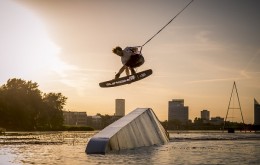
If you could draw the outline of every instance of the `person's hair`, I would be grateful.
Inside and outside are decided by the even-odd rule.
[[[117,50],[122,51],[122,48],[118,46],[112,50],[112,52],[118,55],[116,52]]]

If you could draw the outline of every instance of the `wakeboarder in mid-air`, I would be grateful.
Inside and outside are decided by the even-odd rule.
[[[151,69],[136,73],[135,68],[140,67],[144,62],[145,61],[141,51],[138,50],[139,46],[135,47],[127,47],[123,50],[121,47],[117,46],[112,51],[112,52],[121,57],[121,61],[123,65],[120,69],[118,73],[115,75],[115,79],[113,79],[109,81],[102,82],[99,84],[101,88],[102,87],[113,87],[126,84],[130,84],[131,83],[142,79],[152,74],[152,70]],[[120,76],[124,71],[126,72],[126,76],[120,78]],[[129,72],[129,69],[131,71],[131,75]]]
[[[167,26],[181,13],[195,0],[192,0],[179,12],[165,25],[156,33],[148,40],[141,46],[130,47],[126,47],[124,50],[120,47],[118,46],[112,50],[115,54],[121,57],[121,61],[123,65],[115,76],[115,79],[99,83],[100,87],[113,87],[121,85],[129,84],[136,81],[140,80],[149,76],[152,74],[152,70],[150,69],[140,72],[136,73],[135,68],[139,67],[144,64],[145,61],[143,56],[141,52],[142,52],[142,48],[149,42]],[[120,78],[121,73],[125,70],[126,72],[126,76]],[[129,74],[129,69],[131,72],[131,74]],[[140,48],[140,50],[137,49]]]
[[[125,70],[126,71],[126,75],[129,76],[129,70],[130,70],[132,75],[136,74],[134,68],[140,67],[144,62],[144,58],[141,53],[142,52],[138,51],[138,47],[126,47],[123,51],[121,47],[117,46],[117,47],[113,49],[113,53],[121,57],[121,61],[123,65],[119,71],[115,76],[115,79],[118,79],[123,71]]]

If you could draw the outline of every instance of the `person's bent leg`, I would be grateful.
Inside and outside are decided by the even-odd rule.
[[[126,67],[125,71],[127,76],[129,76],[129,67]]]
[[[134,69],[135,68],[130,68],[131,72],[132,75],[136,74],[136,73]]]
[[[119,71],[115,76],[115,79],[119,78],[121,74],[126,68],[127,66],[126,67],[125,65],[121,67]]]

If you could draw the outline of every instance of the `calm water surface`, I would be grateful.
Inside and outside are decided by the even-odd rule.
[[[66,164],[70,165],[97,164],[255,164],[260,165],[260,133],[242,133],[240,132],[232,134],[217,132],[187,131],[189,132],[170,132],[170,142],[165,145],[146,147],[132,150],[128,150],[110,153],[105,155],[89,155],[85,154],[86,145],[88,141],[96,132],[21,132],[17,133],[15,132],[0,136],[0,165],[34,164]]]

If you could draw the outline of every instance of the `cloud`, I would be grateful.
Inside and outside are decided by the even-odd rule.
[[[236,77],[220,78],[205,79],[201,80],[194,80],[185,82],[188,84],[199,83],[213,83],[217,82],[230,81],[235,81],[248,79],[252,79],[252,72],[247,72],[243,70],[241,70],[238,74],[238,76]],[[258,73],[259,74],[260,72],[253,72],[254,74]]]
[[[244,68],[243,71],[248,70],[250,67],[252,63],[253,65],[253,61],[254,63],[258,56],[259,58],[260,56],[260,49],[258,49],[255,54],[254,53],[250,59],[249,59]],[[256,64],[259,66],[259,63]]]
[[[211,79],[197,80],[190,81],[184,82],[188,84],[201,83],[211,83],[215,82],[228,81],[235,80],[238,78],[220,78],[218,79]]]

